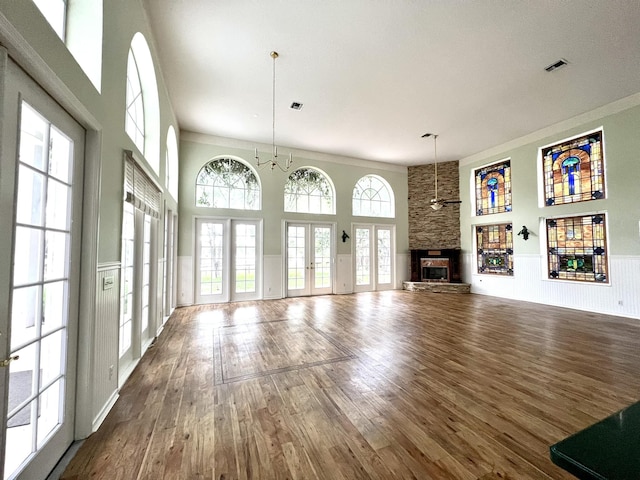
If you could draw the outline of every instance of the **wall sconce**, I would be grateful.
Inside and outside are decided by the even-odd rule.
[[[527,241],[531,232],[528,230],[526,226],[522,226],[522,228],[518,234],[517,234],[518,236],[522,235],[524,240]]]
[[[348,234],[343,229],[342,235],[342,239],[343,243],[346,243],[347,239],[349,239],[350,238]]]

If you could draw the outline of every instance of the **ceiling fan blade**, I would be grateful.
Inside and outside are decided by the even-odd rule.
[[[460,200],[444,200],[443,203],[448,204],[460,204],[463,202]]]

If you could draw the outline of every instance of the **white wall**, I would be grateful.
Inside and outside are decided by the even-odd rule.
[[[640,93],[581,116],[460,161],[461,223],[464,281],[471,284],[472,293],[501,297],[640,319],[640,202],[637,198],[640,173]],[[538,148],[601,127],[604,132],[605,170],[607,189],[607,199],[550,207],[539,206],[538,161]],[[549,217],[587,214],[594,212],[606,212],[608,227],[609,284],[596,284],[553,280],[547,279],[544,227],[543,219]],[[477,273],[476,255],[473,251],[474,224],[499,223],[512,222],[516,232],[525,224],[533,234],[528,241],[514,234],[514,274],[512,278]],[[513,212],[479,217],[473,216],[471,182],[474,169],[511,157],[513,204]]]

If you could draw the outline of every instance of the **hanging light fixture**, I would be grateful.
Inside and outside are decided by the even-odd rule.
[[[427,138],[433,136],[434,142],[434,197],[430,201],[430,206],[433,210],[438,211],[448,204],[459,204],[462,202],[459,200],[447,199],[448,200],[443,199],[438,196],[438,168],[437,145],[437,139],[438,135],[430,133],[425,133],[421,138]]]
[[[271,50],[270,55],[273,60],[273,72],[272,95],[272,150],[271,159],[267,160],[260,160],[257,148],[255,150],[255,159],[258,167],[262,167],[268,165],[272,170],[277,167],[285,173],[293,163],[291,153],[289,155],[284,162],[284,166],[279,162],[278,157],[277,147],[275,144],[275,130],[276,108],[276,60],[279,56],[278,52]]]

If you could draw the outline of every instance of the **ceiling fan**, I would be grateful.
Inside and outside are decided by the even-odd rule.
[[[438,171],[437,148],[437,139],[438,135],[430,133],[425,133],[421,138],[427,138],[433,135],[434,141],[434,163],[435,193],[434,197],[430,201],[430,206],[433,210],[438,211],[446,205],[451,204],[460,204],[462,200],[449,200],[443,199],[438,196]]]

